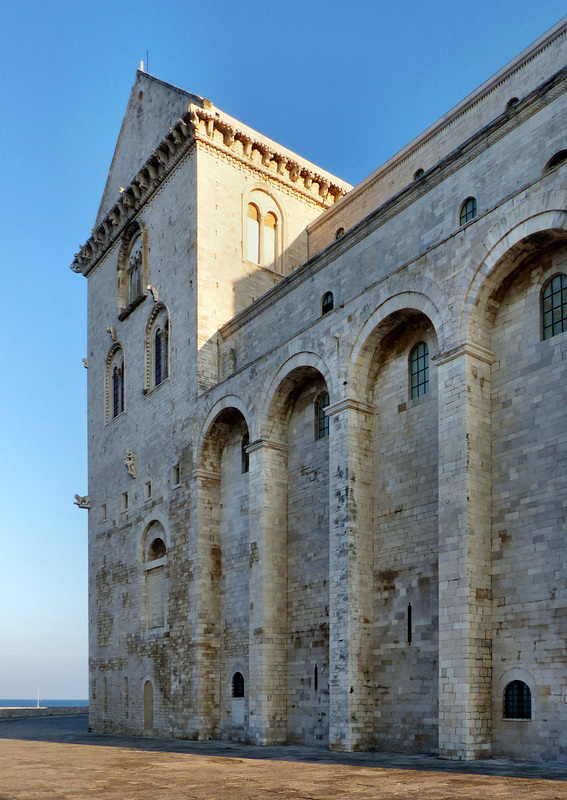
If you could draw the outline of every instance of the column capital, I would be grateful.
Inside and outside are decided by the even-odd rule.
[[[267,439],[258,439],[249,444],[246,449],[249,454],[258,450],[265,448],[276,450],[287,453],[289,449],[288,445],[278,442]]]
[[[470,356],[491,365],[495,359],[494,352],[472,342],[465,341],[454,346],[443,352],[436,355],[430,360],[437,366],[439,366],[464,355]]]
[[[347,410],[353,410],[361,413],[374,414],[376,407],[372,404],[357,400],[353,398],[344,398],[330,405],[324,410],[327,417],[333,416]]]
[[[192,479],[204,479],[218,481],[220,482],[221,478],[220,473],[215,472],[200,468],[198,468],[192,471]]]

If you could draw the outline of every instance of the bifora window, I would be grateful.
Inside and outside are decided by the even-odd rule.
[[[459,224],[462,225],[466,224],[477,216],[477,200],[473,197],[468,197],[463,203],[460,209],[459,216]]]
[[[428,345],[424,342],[419,342],[412,350],[410,354],[410,396],[412,400],[428,392],[429,376],[429,354]]]
[[[505,689],[504,696],[504,718],[509,719],[531,719],[531,692],[527,684],[519,680],[515,680],[508,684]]]
[[[542,299],[543,340],[548,339],[567,330],[567,276],[560,274],[553,277],[545,286]]]
[[[329,405],[329,394],[326,392],[320,395],[315,404],[316,416],[316,438],[321,439],[327,437],[329,434],[329,419],[325,411],[325,410]]]

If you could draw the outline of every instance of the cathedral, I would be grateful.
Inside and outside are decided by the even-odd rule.
[[[292,743],[343,751],[372,750],[434,754],[447,759],[508,758],[567,761],[567,126],[567,17],[359,184],[351,186],[226,114],[209,101],[138,70],[92,233],[74,258],[72,269],[88,278],[88,496],[77,499],[89,514],[90,725],[94,732],[239,741],[265,745]]]

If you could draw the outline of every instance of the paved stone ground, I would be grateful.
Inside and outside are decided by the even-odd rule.
[[[87,715],[0,721],[0,800],[198,800],[319,800],[375,800],[415,798],[422,800],[478,800],[482,798],[512,798],[516,800],[567,800],[567,765],[521,763],[497,760],[464,764],[440,761],[430,757],[368,753],[358,754],[338,754],[313,748],[291,747],[262,748],[219,742],[192,742],[89,734]]]

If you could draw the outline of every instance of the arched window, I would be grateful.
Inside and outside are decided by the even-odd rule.
[[[345,232],[345,231],[344,227],[339,227],[336,232],[335,235],[335,240],[337,240],[343,236]]]
[[[259,210],[255,204],[249,202],[247,213],[247,253],[248,261],[259,265],[260,257],[260,235]]]
[[[329,434],[329,419],[325,411],[325,410],[329,405],[329,394],[326,391],[317,398],[315,405],[316,431],[316,439],[321,439],[327,437]]]
[[[150,526],[146,535],[145,566],[145,582],[144,613],[145,627],[148,629],[164,627],[165,622],[166,578],[167,549],[164,539],[165,534],[161,523],[154,521]]]
[[[120,344],[115,344],[111,349],[107,357],[106,364],[105,389],[106,399],[106,422],[110,421],[125,411],[125,364],[124,353]]]
[[[268,212],[265,217],[264,228],[264,239],[263,243],[264,253],[264,265],[275,270],[278,261],[277,256],[277,218],[273,212]]]
[[[128,280],[128,300],[129,304],[133,303],[143,292],[143,254],[142,237],[141,233],[132,240],[129,250],[127,270]]]
[[[136,308],[139,303],[145,299],[146,274],[147,270],[146,257],[146,232],[138,222],[133,222],[127,229],[122,239],[118,256],[118,299],[119,319],[123,319]]]
[[[557,152],[553,156],[546,164],[543,171],[547,172],[559,166],[564,163],[567,159],[567,150],[564,149]]]
[[[169,377],[169,366],[168,362],[169,342],[169,320],[166,318],[163,324],[163,328],[159,327],[155,327],[154,340],[154,370],[155,386],[159,385],[162,381]]]
[[[232,698],[244,698],[244,678],[241,672],[235,672],[232,679]]]
[[[170,376],[170,322],[166,306],[161,302],[156,304],[152,310],[146,328],[146,383],[145,390],[149,391],[164,382]]]
[[[412,348],[409,359],[410,373],[410,397],[413,399],[425,394],[428,392],[429,376],[429,354],[428,345],[424,342],[420,342]]]
[[[531,691],[527,684],[520,680],[516,680],[507,684],[504,693],[504,718],[509,719],[531,719]]]
[[[332,292],[326,292],[323,296],[321,303],[321,315],[324,315],[328,313],[333,310],[334,306],[334,298]]]
[[[113,371],[113,418],[124,411],[124,364],[119,365],[115,365]]]
[[[473,219],[477,216],[477,200],[473,197],[469,197],[462,203],[459,214],[459,225],[463,225],[467,223]]]
[[[417,180],[424,175],[424,171],[422,168],[418,168],[414,174],[413,179],[414,181]]]
[[[249,443],[249,434],[245,433],[242,438],[241,449],[241,468],[242,474],[249,473],[249,455],[247,450]]]
[[[517,97],[513,97],[507,102],[506,109],[507,110],[509,110],[513,108],[519,103],[519,99]]]
[[[154,718],[154,705],[153,686],[151,681],[147,680],[144,685],[143,696],[144,722],[144,734],[149,735],[153,734]]]
[[[543,337],[544,340],[548,339],[567,330],[567,275],[559,274],[550,279],[545,286],[542,296],[542,315]]]

